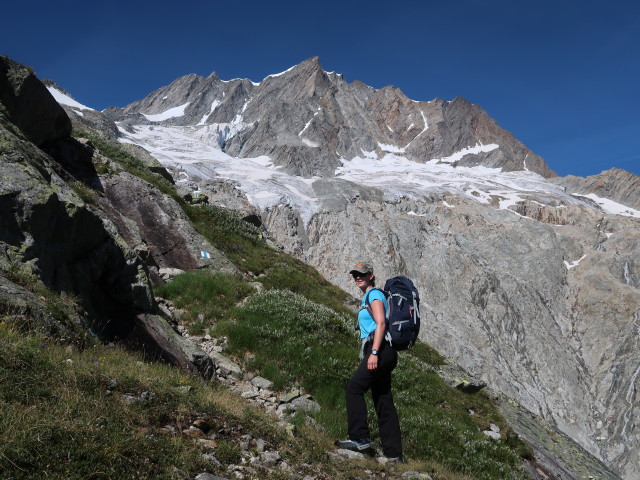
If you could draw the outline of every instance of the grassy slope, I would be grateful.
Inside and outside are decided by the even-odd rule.
[[[205,417],[222,431],[216,455],[224,463],[237,462],[236,439],[240,432],[265,437],[293,463],[308,463],[312,473],[320,471],[328,478],[358,478],[363,468],[377,468],[373,463],[341,465],[338,469],[327,461],[326,453],[335,437],[344,435],[345,421],[343,389],[357,359],[350,314],[343,303],[346,294],[321,278],[314,269],[287,255],[268,248],[256,230],[241,221],[237,215],[215,207],[194,207],[185,203],[167,182],[125,151],[85,132],[102,153],[179,201],[199,231],[245,271],[254,273],[266,289],[237,308],[235,304],[253,291],[242,279],[200,272],[183,275],[158,291],[187,310],[186,321],[201,331],[207,328],[229,336],[231,352],[251,371],[258,372],[285,388],[295,384],[304,386],[324,407],[316,417],[324,432],[302,425],[294,442],[279,432],[271,419],[250,408],[229,393],[166,366],[151,364],[118,348],[101,346],[79,349],[35,336],[25,336],[0,323],[0,426],[0,471],[8,472],[7,478],[30,478],[34,475],[73,478],[182,478],[176,467],[188,478],[208,468],[201,457],[202,447],[179,435],[168,434],[161,428],[167,424],[179,431],[198,417]],[[529,455],[528,449],[511,434],[498,443],[479,433],[493,421],[508,433],[509,429],[484,394],[469,396],[448,387],[432,372],[440,357],[423,344],[402,354],[394,385],[410,465],[397,468],[426,470],[436,479],[497,478],[521,478],[519,453]],[[146,391],[154,393],[151,401],[127,403],[122,394],[130,393],[136,397]],[[263,473],[260,478],[281,478],[280,473]],[[310,286],[309,278],[322,279]],[[184,394],[185,384],[194,388]],[[198,320],[197,313],[203,313],[205,320]]]

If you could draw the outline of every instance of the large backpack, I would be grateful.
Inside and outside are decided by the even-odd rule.
[[[387,299],[388,305],[386,316],[386,329],[385,338],[395,350],[400,351],[407,349],[413,346],[417,340],[420,328],[419,294],[412,281],[406,277],[398,276],[388,280],[385,284],[383,291]],[[368,299],[366,299],[366,307],[370,310]]]

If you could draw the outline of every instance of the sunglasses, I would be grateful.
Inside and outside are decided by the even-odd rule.
[[[352,273],[352,277],[355,279],[360,277],[364,277],[370,274],[369,272],[364,273],[358,272],[354,272],[356,273]]]

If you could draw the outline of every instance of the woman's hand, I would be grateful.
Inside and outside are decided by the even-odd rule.
[[[379,351],[384,338],[385,326],[385,316],[384,305],[381,300],[376,299],[371,304],[371,313],[373,318],[376,323],[376,328],[371,348]],[[369,371],[376,370],[378,367],[378,356],[370,354],[368,359],[367,366]]]
[[[376,355],[370,354],[368,359],[367,366],[368,370],[373,371],[371,370],[376,370],[378,366],[378,356]]]

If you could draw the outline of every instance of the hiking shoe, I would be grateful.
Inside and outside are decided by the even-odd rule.
[[[334,443],[340,448],[358,452],[363,452],[361,451],[367,450],[371,448],[371,442],[367,439],[362,439],[358,441],[348,439],[344,440],[339,440]]]

